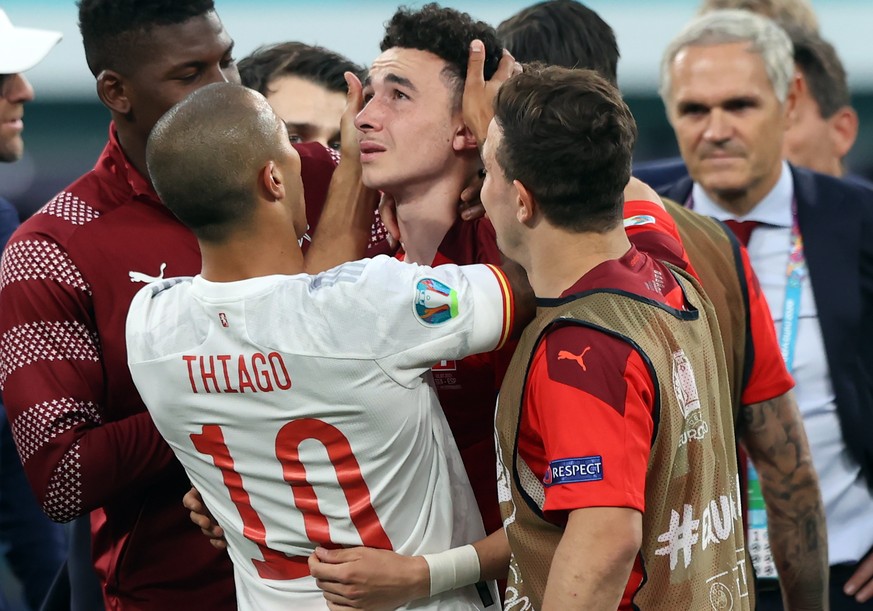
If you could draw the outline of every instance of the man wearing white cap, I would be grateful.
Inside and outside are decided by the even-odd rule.
[[[57,32],[13,26],[5,12],[0,8],[0,162],[11,162],[19,160],[23,154],[24,145],[21,136],[23,128],[23,104],[33,99],[34,93],[28,81],[21,73],[34,67],[41,61],[61,38],[61,33]]]
[[[0,545],[6,548],[5,556],[12,570],[21,581],[25,599],[31,608],[38,608],[64,558],[63,530],[45,516],[38,505],[24,475],[20,459],[15,449],[5,411],[0,404]],[[61,39],[61,33],[51,31],[13,26],[5,12],[0,8],[0,162],[15,162],[23,156],[23,105],[34,98],[34,92],[30,84],[22,73],[36,66]],[[18,225],[18,213],[10,202],[0,197],[0,250]],[[7,602],[0,591],[0,609],[6,609]]]

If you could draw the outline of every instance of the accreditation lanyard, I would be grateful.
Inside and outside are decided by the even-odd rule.
[[[786,272],[786,284],[782,323],[779,337],[780,351],[787,369],[791,374],[793,370],[793,362],[797,340],[797,332],[799,319],[803,280],[807,273],[802,237],[799,228],[796,199],[792,203],[791,247]]]
[[[803,280],[807,272],[802,239],[799,227],[796,198],[792,203],[791,245],[786,270],[786,283],[783,316],[779,336],[780,351],[787,370],[792,373],[797,337]],[[748,488],[749,524],[748,535],[751,555],[756,574],[759,578],[770,579],[777,578],[777,572],[772,557],[768,535],[766,510],[757,473],[749,460],[747,464]]]

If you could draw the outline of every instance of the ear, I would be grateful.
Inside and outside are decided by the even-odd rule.
[[[280,201],[285,198],[286,191],[283,177],[277,165],[271,160],[266,163],[259,173],[259,188],[266,199],[273,202]]]
[[[478,144],[476,139],[472,132],[466,125],[462,123],[455,133],[452,142],[453,150],[459,152],[478,149]]]
[[[108,69],[100,72],[97,77],[96,86],[98,96],[103,104],[112,111],[121,115],[127,115],[131,110],[132,105],[130,100],[127,95],[124,78],[117,72]]]
[[[513,185],[516,190],[517,195],[516,204],[516,215],[517,219],[521,224],[529,226],[533,224],[534,218],[538,210],[538,204],[534,195],[523,183],[516,179],[513,181]]]
[[[798,104],[801,94],[805,92],[808,88],[804,78],[800,71],[796,71],[788,88],[786,99],[784,106],[785,118],[785,129],[797,122],[798,118],[797,116]]]
[[[835,154],[841,159],[846,156],[851,149],[857,137],[859,128],[859,121],[857,113],[851,106],[844,106],[837,111],[828,121],[830,125],[830,137]]]

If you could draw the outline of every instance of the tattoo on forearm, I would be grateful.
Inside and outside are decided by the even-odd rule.
[[[812,463],[805,431],[792,393],[787,393],[775,399],[742,408],[746,426],[742,440],[757,470],[767,508],[770,547],[778,570],[784,596],[791,609],[827,609],[827,588],[828,568],[825,518],[817,477]]]

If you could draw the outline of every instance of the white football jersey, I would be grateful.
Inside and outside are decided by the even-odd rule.
[[[133,300],[127,319],[128,359],[133,378],[154,421],[225,532],[234,569],[240,610],[326,609],[323,595],[308,572],[307,559],[316,546],[369,546],[411,555],[437,552],[478,540],[485,532],[462,462],[431,385],[430,368],[435,362],[493,350],[507,338],[512,302],[503,273],[486,265],[423,267],[382,256],[343,265],[319,275],[272,276],[227,283],[211,283],[199,277],[164,280],[145,286]],[[499,605],[494,584],[479,584],[409,605],[410,609],[483,609]]]

